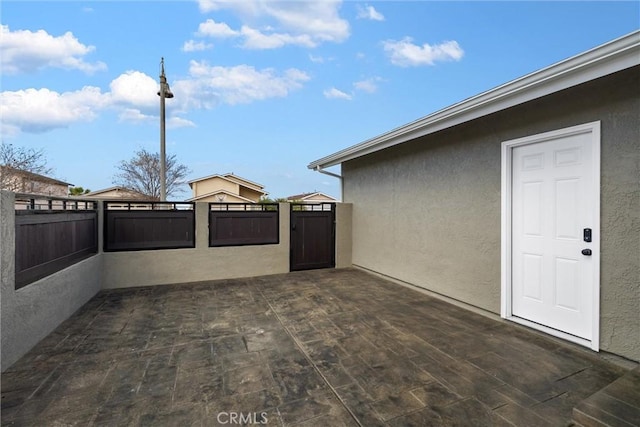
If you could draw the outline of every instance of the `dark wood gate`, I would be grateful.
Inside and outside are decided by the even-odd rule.
[[[318,204],[291,204],[291,237],[290,270],[293,271],[335,267],[335,203],[320,203]]]

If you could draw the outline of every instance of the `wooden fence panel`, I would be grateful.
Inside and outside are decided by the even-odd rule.
[[[194,210],[113,210],[105,209],[105,228],[104,251],[111,251],[152,250],[161,249],[195,248],[195,215]]]
[[[15,287],[18,289],[69,266],[97,253],[97,215],[96,211],[82,212],[60,212],[16,211],[15,260]]]
[[[279,211],[265,210],[263,211],[210,211],[209,218],[209,247],[252,245],[275,244],[279,244]]]

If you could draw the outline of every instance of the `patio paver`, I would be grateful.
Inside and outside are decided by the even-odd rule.
[[[194,425],[201,426],[232,425],[232,421],[248,424],[299,426],[393,426],[466,425],[571,426],[573,407],[622,376],[628,371],[585,349],[529,331],[510,323],[491,319],[355,269],[309,271],[246,279],[102,291],[2,375],[2,425]]]

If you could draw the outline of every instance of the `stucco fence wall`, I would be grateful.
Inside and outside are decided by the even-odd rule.
[[[639,67],[615,74],[613,78],[600,79],[394,147],[346,162],[342,166],[344,181],[344,201],[353,204],[353,264],[437,293],[494,314],[500,313],[501,142],[508,140],[595,121],[601,121],[601,291],[600,349],[640,362],[640,201],[640,132]]]
[[[5,370],[26,353],[36,344],[87,302],[102,288],[102,257],[98,255],[91,257],[15,291],[15,226],[14,193],[2,191],[0,195],[0,269],[1,291],[0,297],[1,364],[1,370]]]
[[[279,244],[220,247],[208,247],[208,216],[209,212],[207,203],[196,203],[196,247],[189,249],[175,249],[148,251],[103,252],[103,285],[104,289],[168,284],[269,275],[289,272],[290,240],[290,208],[288,203],[281,203],[279,207]],[[336,268],[351,266],[350,240],[351,236],[351,205],[336,204]]]
[[[286,273],[289,269],[290,225],[290,211],[288,203],[280,204],[279,233],[279,244],[267,245],[224,247],[208,247],[208,203],[196,203],[196,247],[187,249],[154,250],[115,252],[102,252],[103,232],[103,216],[99,208],[99,253],[89,258],[15,291],[15,221],[13,193],[3,192],[0,199],[1,218],[0,225],[0,265],[2,284],[1,302],[2,372],[9,367],[102,289],[107,289],[185,283]],[[346,204],[336,204],[336,268],[351,267],[351,206]]]

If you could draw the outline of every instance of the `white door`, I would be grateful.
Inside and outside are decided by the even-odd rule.
[[[519,318],[586,340],[594,339],[594,316],[599,314],[594,308],[594,297],[599,286],[598,250],[599,180],[594,177],[599,167],[599,142],[587,126],[587,131],[565,130],[532,137],[512,147],[511,202],[511,278],[512,316]]]

